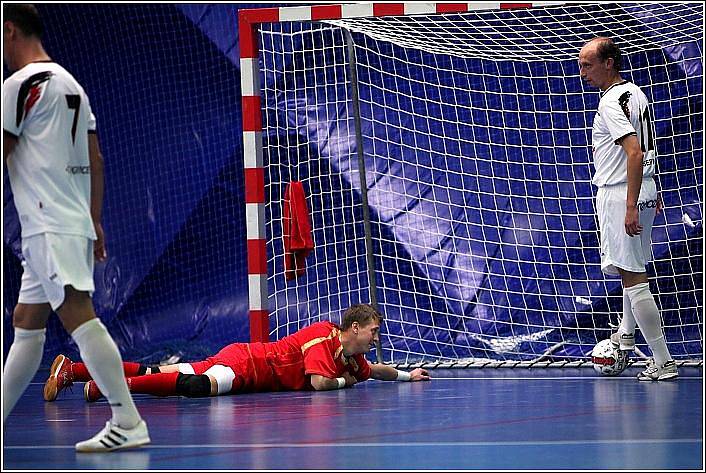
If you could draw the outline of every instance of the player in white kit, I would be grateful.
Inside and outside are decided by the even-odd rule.
[[[604,274],[621,276],[623,288],[623,315],[618,332],[611,336],[612,342],[622,350],[635,350],[635,325],[639,327],[654,355],[645,370],[638,374],[638,379],[645,381],[675,379],[678,375],[677,367],[668,350],[663,334],[660,314],[648,284],[646,265],[651,259],[651,232],[655,215],[662,209],[654,178],[656,157],[650,108],[647,97],[635,84],[622,79],[620,74],[621,58],[620,50],[610,38],[600,37],[588,42],[581,50],[579,56],[580,75],[587,83],[600,89],[602,94],[593,124],[592,141],[595,170],[593,182],[598,188],[596,202],[600,231],[601,268]]]
[[[113,416],[94,438],[76,444],[76,450],[84,452],[103,452],[143,445],[150,442],[147,427],[135,407],[122,374],[122,360],[116,344],[95,314],[92,302],[94,257],[103,260],[106,256],[100,221],[103,195],[103,172],[95,122],[87,96],[78,82],[62,67],[51,60],[41,44],[42,24],[36,8],[31,5],[3,3],[3,55],[9,69],[15,72],[3,83],[3,152],[22,230],[23,273],[18,301],[13,314],[14,340],[4,365],[2,390],[4,422],[36,372],[42,359],[47,320],[53,309],[79,347],[81,356],[102,391],[107,393]],[[60,371],[61,366],[52,366],[50,378]]]

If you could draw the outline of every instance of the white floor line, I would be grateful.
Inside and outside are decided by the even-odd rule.
[[[214,444],[166,444],[144,446],[143,449],[183,449],[188,448],[211,449],[238,448],[306,448],[375,447],[379,448],[394,447],[436,447],[451,446],[456,447],[461,446],[474,447],[497,446],[535,446],[588,445],[611,445],[620,444],[627,445],[650,444],[697,444],[702,443],[702,439],[692,438],[684,438],[682,439],[622,439],[547,441],[523,441],[473,442],[366,442],[355,443],[347,442],[338,443],[334,442],[326,443],[285,443],[281,444],[269,443],[236,443]],[[40,449],[59,449],[76,448],[72,445],[30,445],[4,446],[5,449],[25,450]]]
[[[540,376],[514,377],[492,376],[486,377],[432,377],[432,380],[575,380],[579,379],[586,380],[625,380],[636,381],[636,376],[631,376],[604,377],[600,376],[556,376],[552,377]],[[703,376],[679,376],[678,380],[670,381],[662,381],[665,382],[677,382],[680,380],[702,380]],[[44,385],[44,383],[36,382],[31,382],[30,385]]]

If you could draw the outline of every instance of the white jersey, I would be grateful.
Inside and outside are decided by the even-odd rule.
[[[595,174],[592,183],[599,187],[627,182],[627,155],[620,142],[625,136],[636,135],[643,152],[643,177],[654,176],[655,172],[655,159],[656,155],[654,147],[652,122],[649,104],[646,96],[635,84],[626,81],[612,85],[604,92],[599,103],[598,111],[594,119],[592,134],[592,140]]]
[[[92,239],[96,238],[90,213],[90,169],[88,143],[88,133],[95,132],[95,119],[91,111],[88,98],[80,84],[61,66],[52,62],[35,62],[27,65],[10,76],[3,84],[3,129],[19,139],[7,162],[10,182],[24,237],[46,232],[79,235]]]

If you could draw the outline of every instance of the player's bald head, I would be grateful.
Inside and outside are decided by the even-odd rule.
[[[593,55],[601,62],[605,62],[609,59],[613,59],[613,68],[616,72],[620,72],[622,64],[622,54],[619,48],[611,38],[607,37],[596,37],[585,44],[581,52],[589,57]]]

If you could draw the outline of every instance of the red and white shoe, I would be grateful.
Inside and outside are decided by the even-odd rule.
[[[54,401],[57,397],[59,392],[65,388],[73,384],[74,378],[72,368],[72,361],[67,357],[60,354],[55,359],[50,369],[50,375],[45,384],[43,393],[45,401]]]
[[[84,384],[84,397],[87,402],[94,402],[102,398],[103,395],[94,380],[90,380]]]

